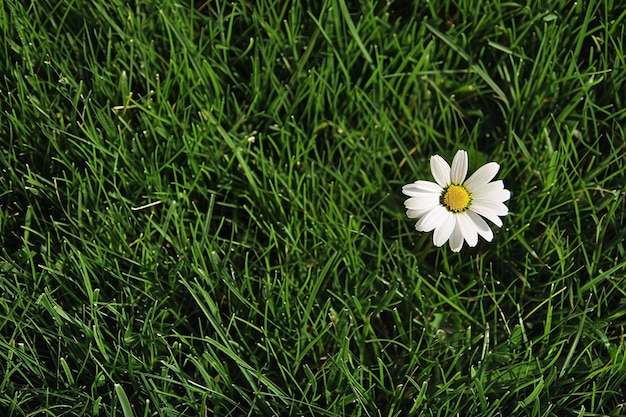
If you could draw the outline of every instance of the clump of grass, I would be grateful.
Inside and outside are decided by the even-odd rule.
[[[308,7],[289,1],[182,3],[168,0],[160,3],[112,1],[83,6],[70,2],[5,3],[0,24],[4,37],[0,166],[0,337],[2,364],[0,407],[8,415],[332,415],[618,415],[623,412],[625,379],[624,320],[624,113],[620,92],[624,87],[624,12],[612,1],[529,3],[432,2],[427,4],[327,1]],[[492,242],[456,254],[430,245],[430,236],[416,233],[403,213],[401,185],[429,175],[427,158],[436,152],[449,158],[459,148],[468,149],[472,165],[495,159],[503,167],[499,175],[513,192],[510,214]]]

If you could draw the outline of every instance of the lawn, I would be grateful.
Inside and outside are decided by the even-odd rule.
[[[4,416],[626,416],[626,212],[626,10],[615,0],[510,2],[466,0],[417,1],[333,0],[136,1],[4,0],[0,9],[2,39],[0,97],[0,412]],[[502,227],[492,226],[494,238],[457,252],[433,244],[433,232],[419,232],[405,211],[402,187],[417,180],[433,181],[429,161],[436,154],[450,162],[458,149],[468,151],[470,172],[493,160],[501,166],[497,176],[512,193]]]

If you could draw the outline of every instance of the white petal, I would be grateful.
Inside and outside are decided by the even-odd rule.
[[[499,170],[500,166],[496,162],[491,162],[481,167],[476,171],[466,180],[464,184],[469,190],[473,190],[477,189],[482,185],[489,183],[495,176]]]
[[[463,240],[463,235],[457,222],[449,240],[450,247],[453,252],[458,252],[462,249],[464,238]]]
[[[422,197],[424,198],[413,197],[405,200],[404,204],[406,209],[413,210],[421,210],[425,209],[429,210],[440,204],[439,199],[439,195],[434,197]]]
[[[405,201],[405,208],[407,209],[406,213],[407,217],[412,218],[418,218],[423,216],[434,208],[440,204],[437,199],[429,202],[428,200],[415,198],[411,198]]]
[[[435,246],[439,247],[443,245],[450,237],[453,231],[455,226],[455,222],[454,215],[446,210],[445,211],[446,215],[445,216],[440,224],[436,226],[433,235],[433,242]]]
[[[470,210],[484,217],[492,222],[499,227],[503,226],[502,225],[502,220],[497,216],[502,216],[508,214],[508,208],[501,203],[495,203],[490,201],[484,200],[473,201],[469,210]],[[506,210],[506,213],[502,208],[503,206]]]
[[[485,193],[480,193],[472,194],[473,201],[490,201],[496,203],[502,203],[510,199],[510,191],[505,189],[501,189],[503,190],[489,191]]]
[[[457,226],[460,230],[463,237],[467,242],[470,247],[476,246],[478,239],[478,227],[466,213],[461,213],[456,215],[457,222]]]
[[[431,210],[425,210],[419,209],[421,210],[413,209],[408,209],[406,212],[406,216],[409,218],[413,219],[414,218],[419,218],[426,214],[426,213]]]
[[[472,195],[472,199],[483,199],[501,202],[507,201],[510,197],[510,191],[505,189],[503,182],[499,180],[485,184],[480,185],[477,187],[472,189],[468,189]]]
[[[436,228],[440,224],[447,218],[448,211],[442,206],[438,205],[427,213],[417,222],[415,226],[416,230],[424,232],[428,232]]]
[[[452,183],[462,184],[467,174],[468,166],[468,157],[467,152],[463,150],[458,150],[452,162],[450,177]]]
[[[501,202],[483,199],[477,199],[472,202],[470,209],[482,215],[478,210],[489,211],[493,212],[496,216],[504,216],[508,214],[508,207]]]
[[[441,195],[443,188],[437,184],[429,181],[424,181],[420,180],[411,184],[403,185],[402,192],[406,195],[412,197],[421,197],[432,194]]]
[[[502,180],[495,181],[481,184],[475,184],[474,183],[472,187],[468,187],[466,183],[465,185],[473,195],[480,195],[495,191],[504,190],[504,184]]]
[[[484,238],[488,242],[492,241],[493,237],[493,232],[483,218],[474,212],[469,209],[466,213],[472,220],[475,224],[477,228],[478,234]]]
[[[450,183],[450,167],[446,161],[439,155],[435,155],[430,158],[430,165],[432,174],[435,180],[441,187],[447,187]]]

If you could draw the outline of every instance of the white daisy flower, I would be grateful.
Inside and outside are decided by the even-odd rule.
[[[458,150],[450,166],[440,155],[433,155],[430,160],[431,171],[436,183],[422,180],[403,186],[402,192],[409,197],[405,202],[407,217],[419,219],[415,226],[416,230],[426,232],[433,231],[433,245],[440,247],[449,240],[451,251],[460,252],[464,239],[470,247],[476,246],[479,234],[487,241],[493,240],[493,232],[483,217],[501,228],[502,224],[500,217],[508,215],[508,209],[504,202],[510,199],[510,191],[505,188],[501,180],[491,182],[501,167],[495,162],[487,163],[466,179],[468,167],[467,151]]]

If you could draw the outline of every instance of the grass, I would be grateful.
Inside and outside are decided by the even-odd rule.
[[[2,47],[0,182],[0,409],[8,416],[341,416],[590,416],[626,414],[626,352],[625,153],[626,14],[618,1],[478,2],[472,0],[431,2],[327,0],[309,4],[291,1],[134,2],[6,1],[0,12]],[[471,170],[492,159],[502,164],[499,176],[511,191],[510,214],[492,242],[457,253],[432,246],[430,234],[417,233],[404,212],[401,185],[430,177],[428,158],[437,152],[449,160],[457,149],[469,150]]]

